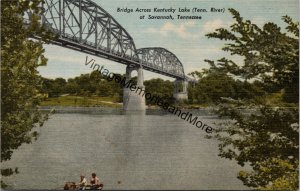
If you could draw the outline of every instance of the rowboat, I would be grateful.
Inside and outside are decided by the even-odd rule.
[[[80,190],[80,189],[79,185],[74,182],[66,182],[64,188],[62,189],[67,190]],[[86,185],[84,188],[84,190],[92,190],[92,185]],[[103,188],[103,184],[100,184],[100,187],[97,189],[95,190],[102,190]]]

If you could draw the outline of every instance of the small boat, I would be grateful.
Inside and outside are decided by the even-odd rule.
[[[62,189],[67,190],[79,190],[80,186],[79,188],[79,185],[74,182],[66,182],[64,188]],[[88,185],[84,187],[84,190],[92,190],[92,185]],[[97,189],[95,190],[102,190],[103,188],[103,184],[100,184],[100,187]]]

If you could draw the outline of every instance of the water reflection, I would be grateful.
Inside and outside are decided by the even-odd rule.
[[[19,167],[21,173],[4,179],[13,185],[15,189],[49,189],[62,188],[65,181],[79,181],[79,174],[85,174],[88,178],[92,172],[96,172],[98,177],[104,182],[104,189],[205,189],[245,189],[241,182],[235,178],[239,168],[235,163],[218,157],[217,143],[213,140],[204,139],[205,133],[179,118],[162,111],[150,110],[143,112],[125,112],[121,110],[97,108],[84,108],[82,112],[77,108],[61,108],[55,113],[40,131],[41,135],[37,141],[30,145],[24,145],[13,154],[12,160],[7,162],[4,166]],[[201,116],[202,120],[210,124],[216,121],[206,110],[196,110],[192,114]]]

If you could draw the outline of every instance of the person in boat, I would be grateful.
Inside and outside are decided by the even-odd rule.
[[[74,182],[66,182],[65,187],[64,185],[64,190],[76,190],[76,183]]]
[[[85,189],[87,185],[87,181],[84,175],[81,175],[80,177],[80,181],[78,185],[79,186],[79,190],[85,190]]]
[[[92,176],[90,181],[91,185],[91,189],[94,190],[102,190],[103,184],[101,184],[100,180],[96,175],[95,173],[92,173]]]

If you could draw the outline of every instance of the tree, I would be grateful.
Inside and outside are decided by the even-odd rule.
[[[54,81],[54,82],[59,88],[58,87],[58,92],[61,94],[65,93],[65,86],[67,82],[66,81],[64,78],[56,78]]]
[[[66,85],[67,83],[65,79],[61,78],[57,78],[53,80],[52,79],[42,78],[42,85],[41,92],[50,94],[49,95],[49,97],[56,97],[66,92]]]
[[[262,189],[271,188],[277,190],[296,190],[298,183],[298,178],[299,152],[299,140],[298,109],[275,109],[267,107],[262,107],[258,110],[250,115],[248,115],[237,109],[238,105],[223,105],[217,112],[222,116],[229,117],[234,121],[227,121],[223,123],[222,127],[218,129],[215,138],[222,142],[219,146],[220,151],[219,156],[230,159],[235,159],[241,167],[248,163],[253,169],[251,172],[241,170],[238,177],[246,186]],[[276,185],[286,184],[284,188],[276,187]]]
[[[193,103],[208,104],[217,104],[222,102],[223,98],[237,99],[242,100],[249,100],[253,99],[258,96],[263,96],[265,93],[260,87],[252,83],[245,81],[244,82],[237,80],[230,76],[226,73],[222,71],[217,71],[212,69],[206,70],[202,71],[204,72],[195,71],[190,74],[198,79],[198,83],[193,87],[188,88],[190,93],[189,98]]]
[[[245,185],[259,189],[276,190],[297,190],[299,182],[299,173],[298,169],[299,165],[299,110],[297,105],[295,108],[274,108],[266,104],[262,105],[248,106],[242,102],[238,103],[232,103],[222,103],[217,111],[221,117],[229,117],[229,121],[224,122],[213,137],[220,141],[219,148],[220,151],[219,156],[237,161],[239,165],[243,166],[247,164],[252,167],[252,171],[240,171],[238,177]],[[244,78],[246,80],[256,78],[260,80],[261,84],[267,84],[268,89],[272,89],[272,91],[284,90],[284,97],[286,102],[298,102],[299,88],[299,83],[298,79],[299,71],[299,49],[298,45],[299,41],[299,23],[293,22],[291,18],[287,16],[282,17],[287,26],[286,28],[289,34],[283,33],[277,25],[273,23],[267,23],[261,28],[247,20],[245,21],[235,9],[228,9],[232,14],[235,21],[230,30],[222,28],[218,29],[214,33],[206,34],[210,38],[216,38],[231,42],[226,44],[223,50],[228,51],[233,55],[244,56],[244,63],[238,64],[231,60],[223,58],[217,62],[206,60],[211,66],[209,70],[228,73],[237,77]],[[251,113],[244,113],[245,110],[249,111],[250,108]]]
[[[42,40],[46,40],[53,36],[44,27],[40,25],[39,16],[42,10],[39,6],[41,0],[29,0],[27,1],[1,1],[1,77],[1,162],[10,159],[14,150],[24,143],[30,143],[33,139],[37,137],[37,132],[31,132],[32,128],[37,124],[42,125],[46,117],[39,112],[37,107],[39,103],[38,91],[41,87],[41,79],[38,74],[37,67],[46,65],[47,60],[44,56],[44,50],[42,46],[43,42],[29,39],[32,35],[36,35],[40,36]],[[26,11],[32,11],[31,22],[28,26],[23,25],[23,16]],[[1,176],[8,176],[17,171],[17,168],[14,172],[11,168],[1,169]],[[4,187],[5,185],[1,180],[1,186]]]
[[[77,95],[80,90],[79,86],[76,82],[75,80],[70,78],[71,79],[68,79],[66,86],[65,84],[65,89],[66,93],[72,94],[76,94]]]
[[[285,101],[298,103],[299,89],[298,82],[299,70],[299,22],[293,22],[291,18],[287,16],[283,17],[284,22],[288,25],[286,29],[290,34],[283,33],[280,28],[275,24],[270,22],[265,24],[262,28],[260,28],[249,20],[244,21],[243,19],[237,11],[233,9],[228,9],[232,14],[236,22],[231,27],[231,31],[223,28],[217,29],[216,32],[205,35],[209,38],[216,38],[231,42],[226,44],[223,50],[229,52],[233,55],[244,56],[244,63],[236,63],[232,60],[224,58],[220,59],[216,65],[214,61],[205,60],[210,63],[214,69],[223,70],[236,76],[242,77],[246,80],[256,78],[260,79],[267,84],[271,83],[274,86],[285,91]]]
[[[173,83],[168,80],[163,80],[158,78],[156,79],[147,80],[144,82],[146,94],[147,93],[149,93],[154,96],[158,96],[162,98],[170,103],[173,103]],[[150,100],[146,100],[147,104],[153,104]]]

